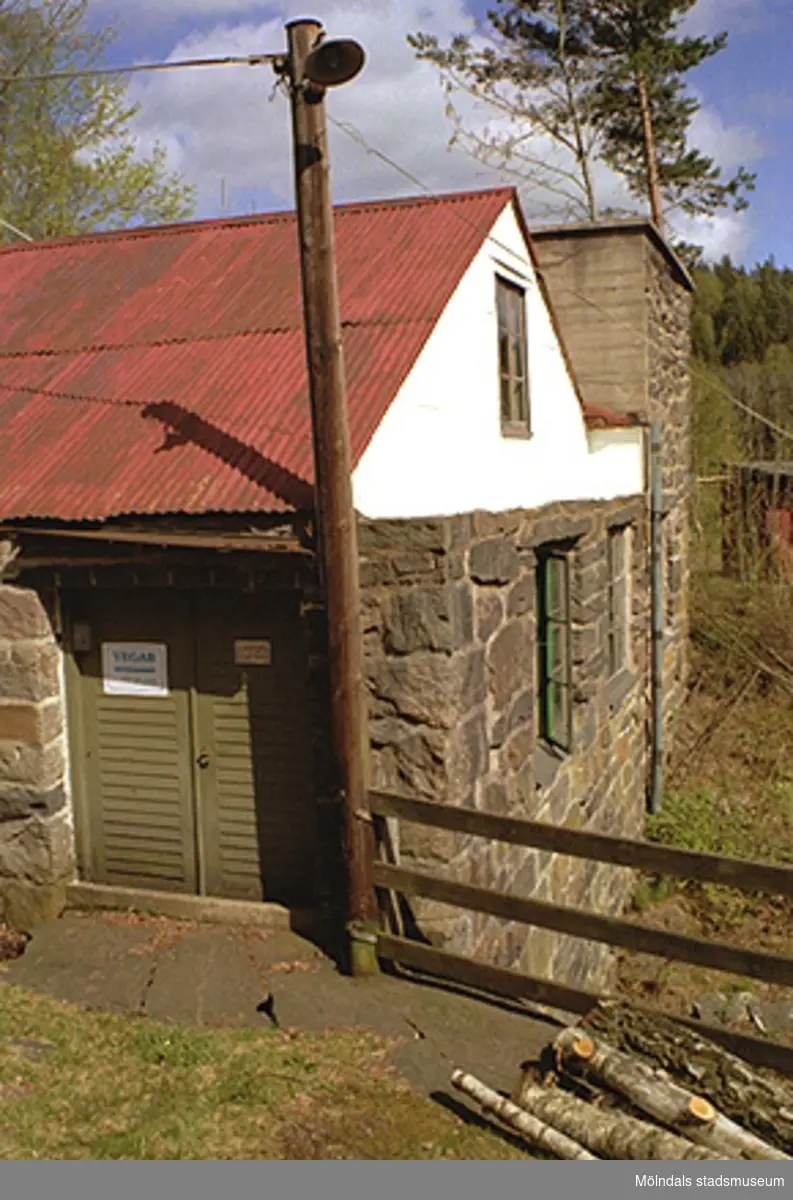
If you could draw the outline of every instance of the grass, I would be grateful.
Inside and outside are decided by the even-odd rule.
[[[674,731],[662,813],[648,819],[647,834],[655,841],[687,849],[793,866],[793,627],[789,619],[791,591],[742,585],[715,575],[701,575],[695,582],[693,598],[691,687],[689,698]],[[721,886],[643,877],[633,899],[643,921],[682,932],[793,955],[793,903],[782,898],[752,895]],[[717,992],[750,991],[760,999],[793,999],[793,991],[690,966],[625,955],[620,964],[622,989],[630,996],[648,998],[678,1012],[690,1012],[693,1001]]]
[[[254,1030],[202,1030],[86,1011],[0,983],[0,1159],[120,1160],[349,1159],[518,1159],[526,1157],[490,1127],[466,1124],[415,1092],[388,1066],[389,1042],[359,1033],[306,1035]]]

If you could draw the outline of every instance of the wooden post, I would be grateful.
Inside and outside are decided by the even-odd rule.
[[[376,951],[377,907],[372,881],[373,845],[372,824],[368,806],[368,736],[361,633],[356,523],[352,497],[350,456],[328,158],[328,141],[324,89],[310,82],[305,71],[306,61],[323,28],[314,20],[298,20],[287,25],[296,193],[305,331],[313,432],[319,550],[326,603],[334,747],[344,815],[348,926],[351,973],[370,974],[378,970]]]
[[[664,231],[663,209],[659,177],[657,153],[646,82],[643,72],[638,72],[636,79],[640,106],[648,189],[652,219],[660,232]]]

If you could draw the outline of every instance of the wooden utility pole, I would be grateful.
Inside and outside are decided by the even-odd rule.
[[[640,107],[648,189],[652,219],[660,232],[664,232],[664,222],[657,153],[646,81],[643,72],[639,71],[636,78]]]
[[[375,937],[377,909],[372,880],[373,839],[368,800],[368,731],[361,631],[356,524],[351,482],[351,466],[329,172],[325,90],[307,77],[307,62],[323,31],[320,22],[304,19],[288,24],[288,59],[305,332],[313,434],[319,548],[326,604],[332,709],[332,724],[338,780],[341,788],[344,818],[350,969],[354,975],[377,971]]]

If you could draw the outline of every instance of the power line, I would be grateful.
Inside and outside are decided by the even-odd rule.
[[[264,54],[225,58],[181,60],[168,63],[143,64],[99,71],[62,72],[44,76],[0,76],[0,80],[23,81],[50,78],[68,78],[86,75],[170,69],[198,66],[229,65],[245,65],[254,66],[276,61],[284,56],[277,54]],[[429,195],[434,195],[433,189],[405,167],[370,143],[354,125],[337,119],[328,114],[328,121],[368,154],[378,159],[414,186]],[[730,391],[713,380],[710,376],[690,365],[691,375],[704,381],[712,390],[721,395],[747,414],[781,436],[793,441],[793,432],[779,425],[740,400]],[[592,307],[613,324],[618,324],[631,331],[652,348],[661,349],[660,344],[638,326],[616,317],[584,293],[570,287],[559,287],[560,290],[576,297]],[[451,209],[452,215],[473,229],[481,236],[510,256],[514,255],[514,249],[502,242],[456,209]],[[12,226],[7,226],[27,240],[32,240]]]
[[[369,154],[383,162],[412,184],[429,195],[435,194],[431,188],[406,168],[369,143],[360,130],[348,122],[339,121],[328,114],[328,119],[332,124]],[[712,390],[721,395],[743,411],[781,436],[793,441],[793,432],[779,425],[740,400],[728,389],[715,382],[711,376],[689,364],[691,376],[705,382]],[[613,324],[618,324],[632,332],[650,347],[657,350],[664,348],[644,330],[630,322],[616,317],[590,297],[574,288],[559,286],[558,290],[574,296],[588,304]],[[514,250],[494,237],[492,233],[479,227],[477,223],[453,207],[451,215],[476,230],[481,236],[506,253],[513,255]]]
[[[52,80],[119,75],[143,72],[153,72],[198,67],[243,65],[253,67],[276,62],[284,58],[283,53],[266,53],[244,56],[227,56],[223,57],[187,59],[125,65],[115,67],[68,70],[31,74],[0,74],[0,82],[11,84],[41,82]]]

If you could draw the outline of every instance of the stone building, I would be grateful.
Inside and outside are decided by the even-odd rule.
[[[618,412],[631,412],[662,426],[664,645],[665,649],[664,702],[668,725],[682,701],[688,671],[689,497],[691,450],[691,399],[689,371],[691,276],[652,224],[639,220],[620,220],[592,226],[586,224],[537,230],[532,237],[562,331],[574,361],[578,383],[585,400],[592,405],[607,404]]]
[[[213,914],[218,906],[268,905],[274,923],[340,908],[339,816],[331,765],[322,595],[313,554],[311,447],[293,216],[279,214],[79,238],[1,250],[0,517],[5,581],[0,588],[0,914],[23,929],[58,914],[67,902]],[[513,191],[502,190],[344,207],[336,212],[359,546],[374,786],[443,802],[640,836],[651,755],[648,714],[649,558],[647,520],[647,416],[663,420],[670,514],[687,472],[687,276],[651,226],[610,232],[615,261],[637,248],[645,282],[599,258],[600,278],[640,312],[653,347],[625,397],[616,387],[588,393],[579,314],[552,270],[553,236],[543,234],[535,250]],[[403,827],[391,837],[400,859],[480,884],[617,912],[631,883],[622,870]],[[565,979],[604,977],[609,956],[591,944],[417,902],[408,916],[424,934],[458,950]],[[675,621],[667,662],[670,712],[684,680],[685,546],[670,543],[667,606]],[[576,247],[606,244],[599,233],[576,232]],[[600,372],[608,375],[609,346],[604,339]]]

